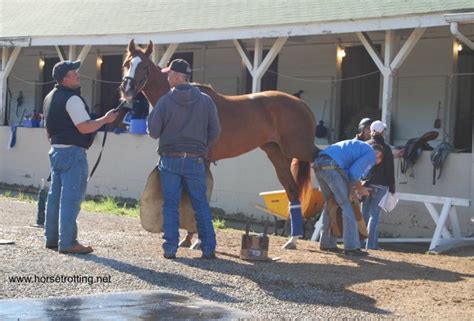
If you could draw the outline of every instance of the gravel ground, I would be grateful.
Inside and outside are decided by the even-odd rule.
[[[180,249],[177,260],[164,260],[160,235],[148,233],[142,229],[138,219],[83,212],[79,217],[79,240],[94,247],[95,251],[90,255],[62,255],[44,248],[42,230],[28,226],[35,221],[35,204],[0,197],[0,239],[13,239],[15,245],[0,245],[0,274],[3,280],[0,290],[0,298],[36,298],[142,290],[170,290],[187,296],[211,301],[249,312],[258,317],[273,318],[416,318],[471,319],[474,314],[474,248],[465,248],[436,256],[407,251],[407,246],[391,250],[372,252],[367,259],[351,259],[319,251],[316,243],[301,240],[297,251],[284,251],[279,248],[285,242],[285,238],[272,236],[270,240],[270,256],[281,258],[275,262],[248,262],[238,259],[241,231],[225,229],[217,232],[218,244],[218,260],[201,260],[199,251]],[[14,283],[9,278],[16,276],[74,276],[103,278],[104,282],[44,283]]]

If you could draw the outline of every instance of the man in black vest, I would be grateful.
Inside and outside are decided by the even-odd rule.
[[[96,131],[105,124],[113,122],[117,117],[117,113],[112,110],[99,119],[91,120],[88,107],[80,93],[80,75],[78,71],[81,61],[63,61],[56,64],[53,69],[52,75],[58,85],[45,97],[44,106],[47,133],[51,146],[49,154],[51,169],[51,186],[48,194],[45,227],[45,239],[47,248],[57,250],[61,253],[84,254],[92,252],[92,247],[80,245],[77,240],[77,225],[76,220],[80,210],[81,203],[84,198],[87,186],[88,166],[86,155],[86,151],[91,145]]]

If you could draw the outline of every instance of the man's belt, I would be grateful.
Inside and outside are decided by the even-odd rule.
[[[159,155],[167,157],[188,157],[201,158],[205,157],[202,155],[197,153],[187,152],[163,152]]]

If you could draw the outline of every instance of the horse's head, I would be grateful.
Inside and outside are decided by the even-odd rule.
[[[132,38],[128,46],[128,53],[123,64],[124,77],[120,88],[123,98],[129,100],[133,98],[137,94],[142,91],[147,83],[151,69],[154,64],[149,57],[153,50],[153,45],[151,41],[150,42],[145,50],[137,48]]]

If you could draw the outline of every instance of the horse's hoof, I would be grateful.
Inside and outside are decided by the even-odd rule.
[[[179,247],[186,248],[190,248],[192,244],[191,245],[191,240],[190,240],[186,238],[184,239],[179,243]]]
[[[201,249],[200,245],[201,243],[198,239],[190,248],[190,249],[195,250],[199,250]]]
[[[281,248],[283,249],[290,250],[296,250],[296,244],[292,241],[291,240],[287,241]]]

